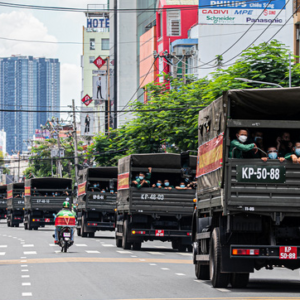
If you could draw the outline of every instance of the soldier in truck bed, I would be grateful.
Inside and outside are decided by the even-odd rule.
[[[297,141],[292,149],[293,151],[293,153],[288,153],[285,157],[286,160],[291,161],[296,164],[299,163],[300,163],[300,141]]]
[[[255,155],[256,154],[258,150],[256,144],[254,143],[249,144],[245,144],[248,138],[248,131],[245,129],[238,129],[238,131],[236,133],[236,139],[232,140],[230,144],[229,157],[230,158],[244,158],[244,153],[250,151],[250,150],[254,150]]]
[[[152,169],[150,166],[148,169],[149,172],[145,175],[144,173],[140,172],[139,174],[139,178],[138,178],[134,181],[131,182],[139,189],[142,187],[148,187],[150,186],[150,182]]]

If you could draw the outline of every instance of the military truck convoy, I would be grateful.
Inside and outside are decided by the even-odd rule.
[[[72,204],[72,179],[62,178],[33,178],[25,181],[25,198],[24,221],[24,230],[38,230],[39,227],[45,227],[45,225],[54,225],[54,217],[62,207],[62,203],[65,201],[70,201]]]
[[[295,142],[300,140],[300,88],[276,89],[234,90],[225,93],[199,113],[199,141],[197,171],[197,204],[193,216],[192,236],[193,240],[193,259],[195,266],[195,274],[198,279],[210,279],[214,287],[225,287],[230,283],[232,287],[245,287],[249,279],[249,274],[264,267],[270,270],[275,266],[284,266],[292,270],[300,268],[300,165],[287,160],[272,159],[272,154],[264,162],[257,153],[263,157],[269,152],[280,152],[285,149],[295,153]],[[234,152],[246,147],[233,146],[241,128],[248,137],[249,143],[257,143],[256,135],[264,138],[265,150],[258,146],[236,158]],[[283,141],[283,135],[292,137]]]
[[[116,236],[116,245],[125,249],[129,249],[132,245],[134,250],[140,250],[142,242],[147,241],[159,240],[164,241],[171,241],[174,249],[178,249],[179,251],[192,250],[191,243],[191,226],[193,207],[193,199],[195,195],[195,190],[191,189],[183,190],[176,189],[175,186],[185,179],[185,176],[195,177],[196,157],[190,157],[185,168],[190,170],[189,174],[184,174],[182,169],[181,158],[179,154],[164,154],[137,154],[128,156],[119,160],[118,171],[117,219]],[[151,182],[155,184],[159,179],[163,182],[166,178],[174,188],[167,188],[149,187],[138,188],[132,184],[138,174],[148,172],[148,167],[152,167],[151,174]]]
[[[115,231],[115,220],[117,181],[117,167],[96,167],[94,168],[88,168],[80,171],[79,174],[78,197],[77,216],[78,223],[77,228],[77,232],[78,236],[87,237],[94,237],[96,231]]]
[[[7,210],[7,186],[5,185],[1,186],[0,187],[0,219],[4,219],[6,218]]]
[[[23,222],[24,212],[24,183],[12,183],[7,185],[7,226],[10,227],[19,227],[19,224]]]

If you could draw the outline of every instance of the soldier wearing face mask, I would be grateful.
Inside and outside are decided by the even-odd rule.
[[[229,157],[230,158],[244,158],[243,153],[252,150],[254,150],[254,154],[256,154],[258,152],[257,147],[255,143],[247,144],[245,144],[248,138],[248,131],[244,129],[239,129],[236,134],[236,139],[232,140],[230,144]]]
[[[152,169],[150,166],[148,169],[149,171],[150,172],[145,175],[143,172],[139,173],[139,178],[138,178],[134,181],[131,182],[139,189],[142,187],[148,187],[150,186],[150,182]]]
[[[293,161],[292,162],[297,164],[298,162],[300,165],[300,141],[298,141],[294,144],[296,145],[291,149],[293,149],[293,153],[290,153],[285,156],[285,159],[289,161]]]

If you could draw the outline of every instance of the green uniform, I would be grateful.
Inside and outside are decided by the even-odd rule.
[[[283,157],[287,160],[292,161],[292,160],[291,156],[294,155],[296,155],[299,159],[299,155],[298,157],[295,153],[289,153],[287,154]]]
[[[239,158],[243,158],[243,152],[247,152],[251,150],[255,147],[255,145],[254,143],[250,144],[244,144],[240,142],[236,139],[234,140],[232,140],[230,144],[229,157],[229,158],[233,158],[232,156],[233,152],[234,152],[234,158]],[[233,150],[234,148],[234,151]]]
[[[150,186],[151,173],[147,173],[145,176],[144,180],[147,182],[148,186]],[[142,180],[139,178],[135,180],[138,184],[136,186],[139,190],[142,186],[143,187],[140,183]]]

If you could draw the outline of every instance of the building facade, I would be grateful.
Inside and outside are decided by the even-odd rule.
[[[88,107],[88,110],[94,110],[96,112],[93,119],[95,121],[89,131],[83,130],[82,135],[93,135],[99,132],[106,132],[108,124],[107,125],[108,95],[108,68],[106,62],[100,69],[93,63],[99,56],[104,60],[108,59],[110,46],[109,23],[109,16],[107,12],[98,11],[97,13],[90,12],[86,14],[87,20],[87,24],[83,28],[83,54],[81,58],[82,76],[82,89],[81,98],[83,98],[87,95],[94,100],[86,106],[83,102],[83,109]],[[106,6],[100,5],[100,9],[106,10]],[[98,87],[99,81],[101,81],[101,91]],[[81,117],[86,118],[86,115]],[[110,67],[111,65],[111,59],[110,61]]]
[[[6,132],[6,147],[9,154],[13,151],[27,151],[26,143],[22,142],[33,138],[36,129],[41,124],[41,120],[54,116],[59,117],[59,113],[50,113],[41,111],[54,110],[59,110],[60,106],[60,67],[58,59],[41,59],[23,56],[13,56],[6,58],[0,58],[0,107],[2,110],[0,113],[0,128]],[[42,112],[34,112],[37,110]]]

